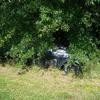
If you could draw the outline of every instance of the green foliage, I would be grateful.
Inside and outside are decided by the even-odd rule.
[[[60,30],[61,30],[66,33],[66,40],[68,39],[69,43],[69,48],[68,46],[69,51],[76,55],[81,59],[83,60],[87,59],[82,55],[88,54],[88,52],[90,56],[93,52],[97,57],[97,52],[99,48],[100,40],[100,35],[99,37],[100,31],[99,32],[100,26],[100,8],[99,3],[100,5],[100,0],[75,0],[77,1],[72,0],[66,1],[68,0],[55,0],[57,1],[51,0],[4,0],[0,1],[0,50],[1,48],[5,48],[7,49],[3,51],[4,54],[8,54],[15,59],[17,55],[19,59],[17,62],[24,63],[27,58],[34,56],[35,59],[35,55],[41,56],[47,48],[51,48],[55,46],[53,34],[54,33]],[[67,45],[67,41],[64,42],[66,42]],[[78,51],[77,53],[75,52]]]

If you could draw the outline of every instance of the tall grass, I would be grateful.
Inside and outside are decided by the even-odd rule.
[[[71,74],[65,75],[64,76],[63,72],[56,69],[53,69],[51,68],[47,70],[41,69],[37,67],[33,67],[33,70],[31,70],[25,74],[21,75],[18,75],[17,73],[19,69],[20,68],[6,67],[0,67],[0,100],[99,100],[100,96],[100,74],[97,74],[98,70],[94,70],[93,76],[92,76],[91,80],[85,77],[83,79],[75,78],[71,77]]]

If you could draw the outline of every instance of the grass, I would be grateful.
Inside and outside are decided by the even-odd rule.
[[[100,100],[100,73],[96,74],[96,72],[95,71],[91,79],[89,78],[85,78],[81,79],[72,77],[72,75],[70,74],[66,75],[65,76],[63,72],[56,69],[51,69],[51,68],[47,70],[41,69],[37,67],[32,67],[34,68],[25,74],[21,75],[17,75],[19,68],[17,68],[11,67],[7,65],[4,67],[0,66],[0,100]]]

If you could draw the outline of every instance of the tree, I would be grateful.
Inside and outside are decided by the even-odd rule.
[[[100,29],[100,0],[55,0],[7,0],[3,0],[0,3],[0,48],[2,52],[2,54],[6,55],[10,55],[13,59],[16,59],[17,54],[20,60],[16,61],[19,62],[24,63],[27,58],[32,56],[33,54],[34,58],[38,55],[40,57],[47,48],[51,48],[55,45],[54,40],[53,33],[60,31],[64,32],[66,35],[66,44],[68,39],[70,45],[66,48],[69,48],[70,52],[74,53],[76,48],[80,49],[84,52],[86,53],[91,52],[89,53],[96,52],[98,48],[99,50],[100,36]]]

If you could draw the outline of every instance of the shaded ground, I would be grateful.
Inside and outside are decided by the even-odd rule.
[[[50,69],[46,70],[35,67],[30,71],[25,74],[21,75],[18,75],[17,73],[19,69],[18,68],[14,68],[9,66],[3,67],[0,66],[0,100],[100,100],[100,73],[99,75],[95,74],[90,78],[90,77],[82,79],[77,78],[76,80],[71,74],[65,76],[63,72],[56,69]]]

